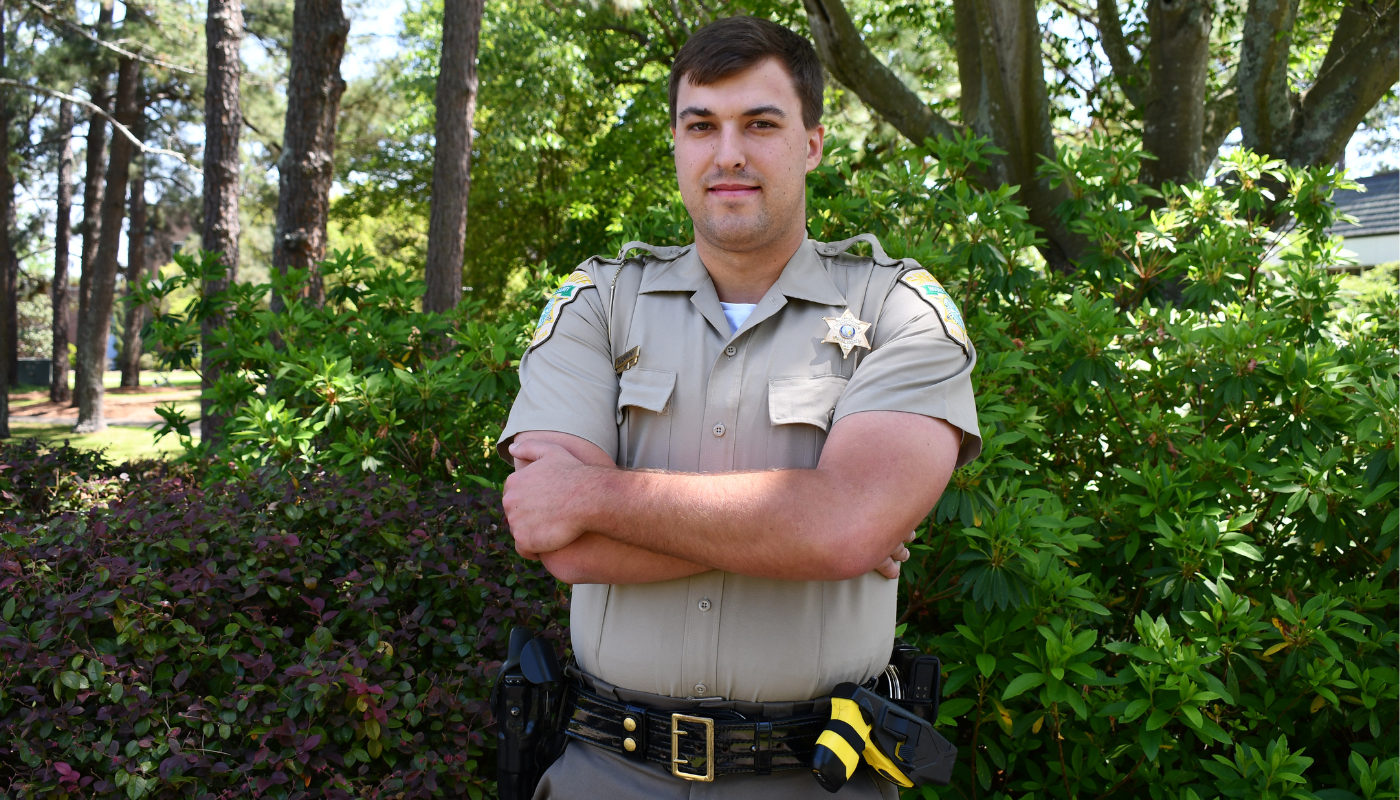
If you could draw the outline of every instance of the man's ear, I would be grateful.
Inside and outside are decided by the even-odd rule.
[[[813,128],[808,130],[806,169],[809,173],[819,166],[823,157],[825,128],[820,124]]]

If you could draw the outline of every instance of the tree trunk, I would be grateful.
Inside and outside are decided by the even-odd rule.
[[[1205,128],[1205,95],[1213,11],[1212,0],[1150,0],[1148,5],[1149,39],[1147,59],[1149,77],[1143,107],[1143,149],[1155,156],[1155,160],[1144,160],[1142,168],[1144,181],[1157,187],[1167,180],[1182,184],[1202,179],[1210,162],[1203,163],[1202,144]]]
[[[1050,122],[1048,92],[1042,70],[1040,29],[1033,0],[954,0],[962,116],[967,128],[1008,152],[991,158],[991,166],[985,174],[972,174],[973,181],[989,189],[1006,184],[1020,185],[1019,199],[1028,209],[1030,221],[1040,228],[1048,243],[1040,249],[1049,264],[1058,269],[1069,270],[1088,245],[1082,237],[1071,232],[1055,211],[1068,196],[1067,186],[1054,187],[1036,174],[1044,158],[1054,159],[1056,153]],[[934,112],[866,47],[841,0],[803,0],[818,53],[833,75],[911,141],[921,145],[926,139],[952,136],[964,130]]]
[[[0,163],[0,187],[13,187],[9,158],[10,152],[9,133],[11,92],[7,89],[0,88]],[[12,247],[9,220],[13,206],[13,193],[11,189],[0,193],[0,257],[8,263]],[[0,438],[10,438],[9,417],[9,378],[8,359],[0,359]],[[7,55],[5,23],[6,1],[0,0],[0,71],[6,67]],[[0,287],[7,302],[0,303],[0,309],[9,309],[8,299],[14,294],[16,287],[11,284],[8,269],[4,269]],[[0,324],[0,352],[6,352],[8,348],[7,336],[9,324]],[[4,313],[0,313],[0,323],[8,323],[3,319]]]
[[[224,290],[236,279],[239,256],[240,221],[239,217],[240,163],[239,144],[242,122],[240,99],[241,67],[239,52],[243,30],[241,0],[210,0],[206,22],[207,60],[207,80],[205,96],[205,139],[202,242],[204,250],[222,253],[220,260],[226,269],[225,278],[206,281],[202,291],[206,297]],[[216,331],[224,325],[222,317],[206,318],[201,324],[201,438],[217,449],[223,420],[213,413],[212,388],[219,378],[218,366],[210,358]]]
[[[78,294],[78,307],[76,339],[80,341],[84,338],[84,320],[89,317],[88,307],[93,264],[100,232],[100,217],[104,196],[104,178],[107,160],[107,120],[94,112],[90,117],[87,135],[83,206],[84,215],[81,227],[82,245]],[[89,86],[92,104],[111,112],[111,99],[108,90],[108,64],[103,52],[99,52]],[[113,17],[113,0],[102,0],[96,30],[100,37],[110,30]],[[74,386],[81,384],[83,365],[75,360]],[[78,393],[74,392],[70,401],[74,407],[78,405]]]
[[[1318,75],[1312,85],[1302,94],[1289,90],[1287,70],[1297,7],[1296,0],[1251,0],[1245,19],[1238,80],[1239,118],[1244,146],[1300,167],[1336,164],[1363,117],[1379,101],[1394,82],[1400,60],[1400,8],[1395,0],[1348,0],[1343,7]]]
[[[350,27],[339,0],[295,0],[293,36],[283,149],[279,162],[279,193],[272,265],[283,275],[290,268],[309,268],[308,282],[298,295],[317,305],[324,301],[324,287],[315,266],[325,255],[329,192],[333,177],[334,138],[339,102],[345,88],[339,69]],[[285,299],[274,292],[272,304],[274,312],[284,308]]]
[[[143,165],[139,164],[131,182],[129,208],[128,241],[126,280],[126,304],[122,346],[119,358],[121,376],[120,387],[138,387],[142,349],[141,330],[145,321],[145,307],[131,301],[133,291],[145,277],[148,260],[146,254],[147,222],[147,209],[144,195],[145,181]]]
[[[68,383],[68,342],[69,249],[71,237],[72,173],[71,131],[74,125],[73,105],[65,101],[59,104],[59,160],[57,182],[54,277],[51,288],[52,322],[52,361],[50,401],[64,404],[72,398]]]
[[[88,316],[80,322],[78,361],[81,366],[80,382],[75,386],[79,404],[78,422],[74,429],[75,434],[105,430],[103,380],[118,265],[118,248],[125,202],[129,167],[134,148],[126,136],[113,137],[101,213],[101,231],[93,264],[88,303]],[[136,125],[138,112],[137,93],[140,62],[130,59],[120,59],[114,117],[129,128]]]
[[[443,38],[436,92],[435,143],[430,221],[425,269],[426,288],[423,300],[424,312],[446,312],[454,309],[461,300],[462,271],[470,185],[470,159],[473,121],[478,85],[476,61],[484,0],[444,0]]]

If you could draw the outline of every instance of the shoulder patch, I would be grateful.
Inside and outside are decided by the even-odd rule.
[[[948,335],[953,339],[966,351],[969,345],[969,340],[965,325],[958,308],[948,293],[934,277],[925,269],[918,269],[905,273],[899,280],[915,290],[936,312],[943,324]]]
[[[565,280],[546,303],[527,351],[533,349],[549,339],[564,307],[575,299],[583,288],[596,285],[584,270],[575,270]]]

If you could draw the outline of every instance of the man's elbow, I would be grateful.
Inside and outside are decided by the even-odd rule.
[[[560,582],[571,585],[588,582],[585,576],[585,567],[571,554],[567,552],[569,548],[541,554],[541,561],[547,570]]]
[[[827,546],[819,569],[825,580],[840,581],[853,579],[875,570],[890,557],[904,536],[900,535],[892,536],[889,531],[873,529],[856,531],[855,534],[837,538]]]

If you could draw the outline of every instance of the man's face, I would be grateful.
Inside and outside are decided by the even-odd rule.
[[[717,248],[733,252],[753,252],[791,235],[794,229],[805,231],[805,176],[821,162],[824,131],[822,125],[808,131],[803,125],[800,100],[791,77],[778,60],[771,58],[711,85],[696,86],[683,79],[678,90],[676,126],[673,130],[677,174],[682,197],[695,225],[696,235]]]

